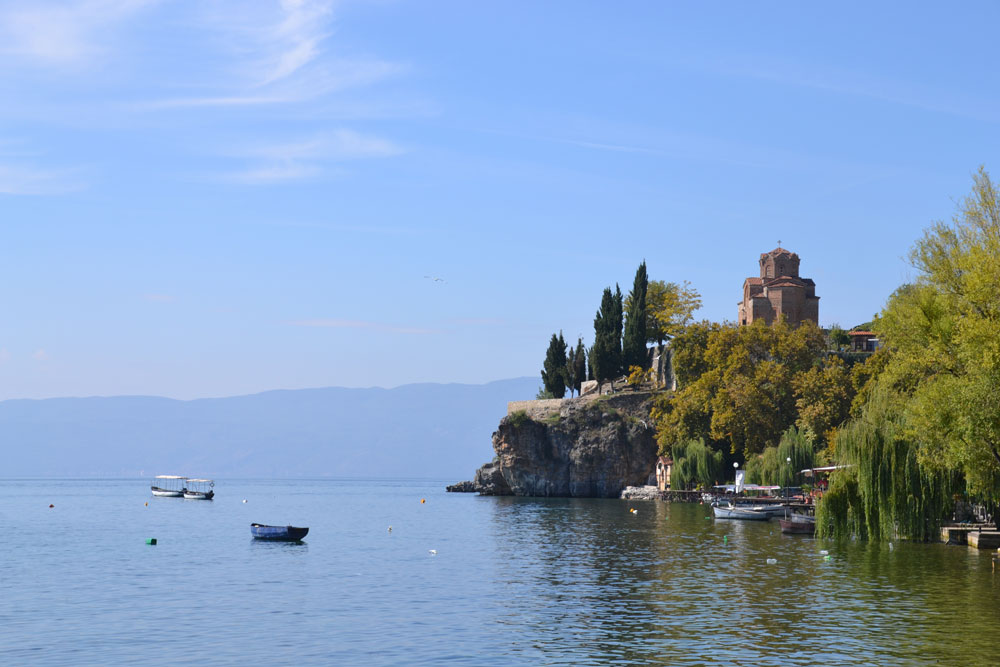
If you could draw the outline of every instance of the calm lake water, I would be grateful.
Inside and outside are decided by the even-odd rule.
[[[1000,654],[1000,573],[991,573],[989,553],[945,545],[838,545],[780,533],[777,523],[715,521],[704,506],[601,500],[488,498],[443,492],[443,481],[217,481],[214,502],[150,497],[148,480],[0,482],[0,664],[291,664],[672,664],[996,665]],[[303,544],[258,543],[250,539],[250,522],[310,526]]]

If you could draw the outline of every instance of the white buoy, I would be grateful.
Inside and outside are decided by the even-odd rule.
[[[244,502],[244,504],[248,502],[247,499],[244,498],[242,501],[243,504]]]
[[[767,564],[772,565],[777,563],[777,559],[773,558],[769,558],[765,560]]]
[[[894,543],[890,542],[888,543],[888,547],[890,551],[894,549],[893,544]]]
[[[392,525],[388,526],[387,532],[391,533],[392,531]]]
[[[829,552],[826,550],[820,550],[820,555],[828,555]]]
[[[432,555],[436,555],[437,553],[437,551],[433,549],[430,549],[429,552]]]

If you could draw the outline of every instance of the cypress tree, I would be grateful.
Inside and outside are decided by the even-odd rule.
[[[622,361],[623,310],[623,295],[617,282],[614,297],[614,301],[615,307],[613,325],[613,347],[615,355],[615,375],[620,375],[625,372]]]
[[[599,387],[606,380],[613,380],[620,369],[621,363],[621,350],[620,346],[621,326],[621,303],[612,293],[609,287],[603,291],[601,306],[594,319],[595,339],[591,354],[592,371]]]
[[[647,306],[646,302],[648,282],[645,262],[643,261],[637,269],[632,290],[629,295],[625,316],[623,346],[623,370],[627,373],[632,366],[638,366],[645,369],[647,364],[646,340]]]
[[[576,347],[574,359],[575,369],[574,373],[575,383],[574,387],[579,395],[580,393],[582,382],[587,379],[587,366],[586,351],[583,343],[582,338],[578,338],[578,342]]]
[[[576,352],[575,348],[568,348],[565,370],[565,377],[567,388],[570,394],[571,399],[573,396],[573,392],[577,385],[576,368],[576,362],[575,360]]]
[[[541,373],[545,391],[551,394],[556,398],[564,398],[565,391],[566,344],[560,331],[558,337],[553,333],[549,344]]]

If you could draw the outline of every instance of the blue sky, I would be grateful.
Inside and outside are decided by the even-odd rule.
[[[390,386],[419,381],[475,383],[537,373],[551,332],[589,341],[602,287],[619,282],[626,291],[641,259],[654,279],[691,282],[704,296],[699,317],[734,320],[744,277],[756,274],[757,257],[778,243],[800,254],[802,275],[816,280],[822,324],[852,325],[870,319],[894,288],[912,276],[904,255],[926,225],[951,216],[979,164],[994,167],[1000,136],[1000,89],[991,46],[1000,10],[992,3],[838,3],[836,9],[805,3],[427,2],[41,0],[0,4],[0,398],[132,394],[188,398],[316,386]]]

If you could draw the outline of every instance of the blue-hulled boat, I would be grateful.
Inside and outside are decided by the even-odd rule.
[[[253,538],[262,540],[283,541],[301,541],[308,533],[309,527],[280,526],[273,526],[254,523],[251,526],[251,533]]]

